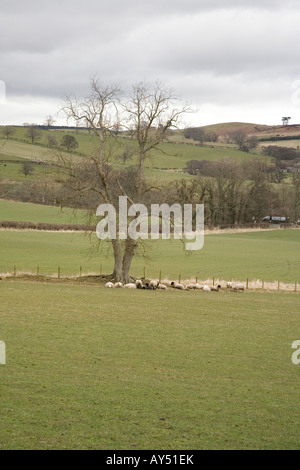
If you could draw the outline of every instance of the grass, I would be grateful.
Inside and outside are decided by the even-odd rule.
[[[61,209],[59,207],[26,203],[4,200],[0,200],[0,220],[37,222],[58,223],[86,223],[85,215],[85,211],[78,210],[75,212],[71,209],[67,208]]]
[[[178,280],[180,274],[182,279],[191,279],[197,276],[200,281],[215,277],[221,280],[227,280],[232,279],[241,281],[262,279],[266,281],[279,281],[289,283],[300,282],[300,231],[291,229],[261,232],[230,234],[215,234],[205,235],[204,249],[187,254],[181,240],[163,240],[148,242],[147,261],[141,256],[134,256],[131,272],[135,277],[141,277],[145,266],[147,276],[157,278],[161,270],[163,278]],[[42,274],[55,274],[60,265],[62,276],[77,275],[81,265],[84,273],[99,273],[101,264],[103,273],[109,274],[112,270],[113,264],[111,251],[107,251],[107,245],[103,245],[102,250],[98,253],[90,252],[90,244],[83,234],[55,233],[24,231],[0,231],[0,273],[12,272],[15,264],[17,271],[36,273],[38,265]],[[97,241],[95,235],[92,240]]]
[[[0,285],[0,339],[6,342],[7,364],[0,367],[1,409],[0,450],[33,449],[105,449],[109,450],[176,449],[297,449],[299,445],[299,369],[291,363],[291,343],[299,337],[299,296],[295,294],[221,293],[212,296],[208,293],[111,290],[88,286],[71,286],[24,282],[2,281]]]

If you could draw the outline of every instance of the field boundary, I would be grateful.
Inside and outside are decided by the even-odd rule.
[[[107,281],[111,280],[111,276],[109,275],[93,273],[83,274],[81,266],[77,275],[62,276],[60,266],[56,273],[45,275],[39,274],[39,267],[37,267],[37,272],[35,273],[31,271],[26,272],[16,271],[16,266],[13,272],[0,273],[0,281],[5,280],[9,281],[14,280],[20,280],[38,282],[55,282],[68,283],[73,282],[77,284],[89,284],[96,285],[103,287]],[[284,292],[289,292],[300,293],[300,285],[298,282],[290,283],[283,282],[279,280],[272,281],[256,280],[226,280],[215,278],[211,278],[203,280],[196,278],[184,279],[186,280],[178,279],[185,287],[189,284],[197,282],[201,285],[216,286],[220,285],[222,291],[230,291],[227,288],[227,282],[231,281],[233,285],[238,284],[243,284],[245,287],[245,291]],[[132,280],[140,279],[146,282],[152,279],[160,282],[170,288],[172,280],[168,279],[148,278],[139,277]]]

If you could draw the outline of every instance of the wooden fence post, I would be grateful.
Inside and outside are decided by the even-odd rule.
[[[36,276],[39,276],[39,266],[37,266],[37,271]]]
[[[80,266],[80,278],[82,275],[82,266]]]
[[[16,265],[14,265],[14,277],[16,277]]]
[[[60,266],[58,266],[58,279],[60,279]]]

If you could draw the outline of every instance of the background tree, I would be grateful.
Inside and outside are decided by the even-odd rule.
[[[121,160],[124,166],[127,162],[128,162],[133,159],[134,151],[133,147],[128,145],[125,145],[122,152],[117,156],[117,159]]]
[[[76,150],[74,149],[78,148],[78,143],[75,137],[71,135],[64,135],[62,138],[60,146],[65,148],[69,151],[72,150]]]
[[[33,174],[35,170],[34,169],[34,165],[29,161],[23,161],[21,167],[21,173],[23,173],[26,178],[29,175]]]
[[[47,136],[47,143],[49,148],[56,148],[58,145],[57,139],[55,135],[50,134],[48,135]]]
[[[210,140],[211,142],[210,138],[215,138],[215,136],[211,135],[212,136],[208,136],[204,130],[205,129],[199,128],[188,128],[184,130],[184,134],[185,138],[190,139],[192,139],[196,141],[199,141],[202,146],[206,140],[207,141]]]
[[[15,134],[16,130],[13,126],[5,126],[2,131],[3,135],[7,138],[5,139],[9,139]]]
[[[39,128],[36,124],[29,124],[26,131],[25,136],[29,139],[30,139],[32,144],[33,144],[38,140],[40,139],[42,134],[40,129]]]
[[[55,122],[55,118],[54,120],[53,116],[49,115],[45,118],[45,120],[44,124],[47,128],[48,126],[48,128],[53,126]]]
[[[238,145],[239,150],[242,150],[246,145],[247,140],[247,136],[246,132],[241,129],[238,129],[228,134],[229,137],[231,141],[237,145]]]

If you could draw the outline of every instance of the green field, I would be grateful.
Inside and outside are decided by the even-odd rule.
[[[178,279],[179,275],[184,279],[192,279],[196,277],[200,280],[216,278],[223,280],[233,279],[243,281],[247,279],[251,280],[280,281],[288,283],[300,282],[300,231],[291,229],[259,232],[231,234],[210,234],[205,236],[205,241],[203,250],[188,253],[184,250],[184,246],[180,240],[163,240],[148,242],[147,259],[140,256],[135,256],[132,266],[131,275],[141,277],[145,266],[147,276],[157,278],[161,270],[163,279]],[[77,275],[81,265],[84,273],[99,273],[101,264],[103,273],[108,274],[112,271],[113,263],[111,251],[106,249],[110,244],[104,244],[100,252],[90,252],[91,248],[89,240],[82,233],[56,233],[25,231],[5,231],[0,231],[0,273],[13,272],[14,265],[18,271],[35,273],[38,265],[40,274],[55,274],[60,266],[62,275]],[[93,241],[97,240],[95,235]]]
[[[299,449],[300,366],[292,365],[292,342],[299,338],[299,295],[283,293],[269,294],[247,292],[242,295],[227,293],[213,295],[209,293],[113,290],[87,286],[58,285],[15,281],[0,281],[0,337],[6,344],[6,365],[0,366],[1,407],[0,450],[18,449],[105,449],[112,450],[171,449]]]
[[[187,253],[181,240],[145,241],[146,257],[139,252],[133,259],[131,275],[166,280],[211,280],[260,281],[258,290],[251,288],[240,294],[222,288],[218,294],[200,291],[104,289],[99,274],[110,274],[114,266],[110,243],[104,243],[96,251],[97,237],[78,233],[0,229],[0,340],[6,343],[6,365],[0,365],[0,450],[103,449],[109,450],[178,449],[299,449],[300,422],[299,407],[300,366],[292,363],[292,343],[300,338],[299,320],[300,278],[300,229],[284,229],[238,233],[206,233],[203,250]],[[176,142],[163,144],[163,153],[156,151],[147,162],[147,177],[166,182],[190,176],[180,171],[190,159],[249,158],[253,156],[233,148],[203,147]],[[25,129],[18,128],[14,140],[0,140],[0,182],[14,186],[26,181],[39,182],[50,167],[36,165],[34,175],[25,177],[19,173],[21,165],[13,160],[50,160],[53,155],[46,146],[48,131],[43,131],[40,144],[30,145],[25,137]],[[0,220],[71,224],[86,224],[85,212],[49,206],[0,200]],[[79,161],[90,152],[96,141],[86,132],[74,134],[80,144],[75,157]],[[277,281],[291,285],[293,292],[276,289]],[[276,284],[269,293],[261,281]],[[129,139],[122,138],[122,145],[136,145]],[[65,131],[54,131],[59,142]],[[36,278],[23,273],[40,274]],[[122,167],[119,159],[113,163]]]
[[[40,222],[51,223],[69,224],[74,223],[82,224],[86,223],[86,217],[85,212],[80,210],[74,211],[72,209],[66,208],[61,209],[55,206],[42,205],[12,201],[2,200],[0,198],[0,220],[15,221]]]

